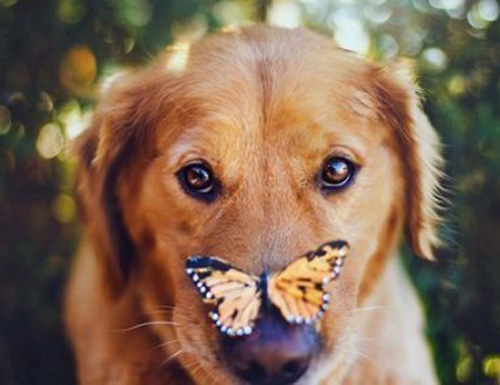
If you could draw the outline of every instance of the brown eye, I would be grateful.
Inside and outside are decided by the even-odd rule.
[[[208,165],[202,162],[196,162],[184,166],[177,174],[180,183],[185,192],[194,197],[202,200],[209,201],[214,200],[217,194],[217,190],[218,184],[213,175],[212,171]]]
[[[342,188],[346,186],[351,182],[356,170],[355,166],[352,162],[345,158],[341,157],[332,157],[326,161],[324,165],[322,170],[321,177],[322,188],[329,190],[333,190]]]

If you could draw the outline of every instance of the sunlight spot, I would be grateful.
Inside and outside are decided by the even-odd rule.
[[[381,49],[386,59],[390,59],[394,58],[397,54],[399,50],[399,46],[396,40],[393,36],[389,34],[386,34],[381,37],[380,45],[381,43]]]
[[[36,147],[39,153],[42,157],[46,159],[50,159],[55,157],[63,150],[64,144],[64,138],[59,127],[54,123],[50,123],[43,126],[40,131],[36,143]]]
[[[270,24],[277,26],[288,28],[295,28],[301,25],[301,16],[300,11],[297,5],[292,2],[280,0],[273,3],[269,10],[268,18]]]
[[[499,12],[498,5],[496,1],[482,0],[471,8],[467,14],[467,20],[469,24],[473,27],[477,29],[484,29],[493,21],[497,19]]]
[[[11,121],[11,115],[9,110],[6,106],[2,105],[0,105],[0,136],[7,134],[10,130],[12,124]]]
[[[206,17],[202,15],[197,15],[187,21],[179,22],[175,22],[172,26],[172,34],[176,43],[190,43],[198,40],[202,38],[206,33],[208,29],[208,23]]]
[[[91,111],[82,112],[79,103],[75,100],[69,102],[62,108],[58,114],[59,119],[63,125],[66,137],[70,140],[72,140],[85,130],[85,129],[90,123],[91,115],[92,115]]]
[[[75,24],[81,21],[85,15],[87,11],[87,6],[85,2],[81,0],[59,0],[56,11],[58,17],[62,22],[71,24]]]
[[[480,0],[477,6],[479,16],[483,19],[489,22],[493,22],[494,21],[498,18],[500,10],[499,11],[499,6],[497,0]]]
[[[428,48],[422,52],[422,56],[427,65],[428,68],[436,71],[440,71],[444,70],[447,66],[448,62],[448,58],[445,52],[439,48],[433,47],[435,48]]]
[[[339,46],[362,54],[366,54],[370,46],[370,37],[363,24],[359,19],[346,10],[342,9],[335,13],[333,21],[334,25],[335,40]]]
[[[472,371],[473,362],[471,357],[468,355],[459,360],[458,364],[456,368],[456,375],[457,379],[460,383],[464,383],[468,381],[470,378]]]
[[[128,71],[126,69],[113,65],[109,65],[104,67],[101,75],[99,91],[100,91],[101,95],[105,95],[113,86],[113,85],[117,83],[120,78],[127,74]]]
[[[5,7],[10,7],[16,4],[17,2],[17,0],[0,0],[0,5],[1,5]]]
[[[432,7],[438,9],[451,10],[458,9],[463,7],[465,3],[465,0],[430,0],[429,2]]]
[[[418,31],[415,27],[415,29],[410,31],[406,31],[403,35],[401,41],[401,45],[400,47],[401,51],[404,55],[415,56],[419,54],[422,48],[423,42],[425,35],[422,31]]]
[[[461,95],[465,93],[467,87],[467,83],[465,78],[461,75],[454,75],[450,80],[448,83],[448,88],[451,94],[457,96]]]
[[[244,5],[240,3],[226,1],[222,1],[214,5],[212,9],[212,12],[216,20],[223,26],[232,25],[232,26],[241,24],[242,23],[250,21],[248,16],[249,10],[245,9]]]
[[[392,15],[392,11],[391,9],[387,7],[382,7],[373,5],[371,6],[367,6],[364,11],[365,14],[368,19],[373,22],[378,24],[382,24],[388,21]]]
[[[76,206],[74,201],[72,197],[67,194],[59,194],[54,201],[52,207],[52,212],[55,218],[61,223],[66,224],[71,222],[75,219],[76,215]]]
[[[97,71],[97,63],[96,58],[92,50],[87,45],[75,45],[65,53],[61,62],[59,73],[61,83],[72,92],[79,95],[85,93],[96,77]]]
[[[135,27],[142,27],[147,25],[151,20],[153,16],[153,7],[149,1],[139,0],[132,1],[128,1],[122,6],[115,8],[117,9],[118,17],[127,24],[131,25]],[[118,1],[117,4],[121,4]]]
[[[483,362],[483,370],[485,374],[489,377],[492,377],[498,379],[496,380],[500,380],[500,355],[491,355],[493,356],[488,356]]]
[[[299,0],[301,8],[305,14],[305,18],[309,20],[314,23],[322,23],[325,15],[325,3],[321,0]]]
[[[190,44],[185,42],[186,43],[181,43],[175,44],[167,48],[168,53],[166,65],[167,69],[171,70],[175,72],[181,72],[185,69],[189,56]]]
[[[51,97],[47,92],[43,91],[41,91],[39,95],[39,99],[37,103],[37,108],[42,111],[51,112],[54,108],[54,104]]]

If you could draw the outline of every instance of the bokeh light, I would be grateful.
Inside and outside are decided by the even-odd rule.
[[[75,220],[76,216],[76,207],[75,203],[73,199],[70,195],[62,193],[58,195],[53,203],[52,212],[54,216],[60,223],[67,224]]]
[[[452,76],[448,83],[448,88],[452,96],[458,96],[463,95],[466,91],[467,87],[467,83],[466,78],[462,75],[457,75],[459,74]]]
[[[14,6],[17,2],[17,0],[0,0],[0,5],[6,7],[10,7]]]
[[[492,21],[498,20],[497,19],[499,15],[499,5],[497,1],[498,0],[481,0],[477,5],[477,10],[480,17],[485,20],[489,22],[494,22]]]
[[[60,68],[60,82],[72,92],[78,95],[82,95],[88,92],[90,86],[95,79],[97,72],[97,64],[95,56],[92,50],[87,45],[79,45],[71,48],[66,52],[62,60]]]
[[[58,110],[57,118],[63,125],[66,138],[70,140],[74,139],[87,128],[90,122],[92,114],[92,112],[89,108],[87,111],[82,111],[79,103],[75,100],[70,100],[62,107]]]
[[[57,8],[57,15],[60,20],[65,23],[75,24],[81,21],[85,15],[87,11],[87,3],[83,0],[59,0]]]
[[[207,33],[208,29],[208,22],[206,18],[202,15],[197,15],[190,20],[183,23],[174,23],[172,26],[172,33],[174,42],[178,44],[181,43],[192,43],[202,38]]]
[[[5,106],[4,105],[0,105],[0,136],[4,135],[8,133],[11,127],[11,117],[9,109]]]
[[[181,72],[184,70],[188,60],[189,55],[190,43],[180,43],[171,46],[167,48],[169,53],[167,57],[166,68],[174,72]]]
[[[268,20],[270,24],[275,25],[281,27],[289,28],[293,28],[297,27],[301,25],[301,16],[299,7],[293,1],[285,0],[280,0],[274,2],[269,9],[268,14]]]
[[[212,13],[218,23],[222,26],[231,26],[242,25],[248,23],[253,20],[250,18],[251,13],[249,9],[250,2],[245,3],[232,1],[221,1],[216,3],[215,3],[212,9]]]
[[[442,71],[446,68],[448,63],[448,59],[446,53],[442,49],[435,47],[431,47],[423,50],[422,56],[426,68],[437,72]]]
[[[60,154],[64,147],[65,140],[63,135],[58,125],[54,123],[50,123],[43,126],[40,131],[36,143],[36,147],[41,157],[47,159],[51,159],[55,157]]]
[[[500,382],[500,355],[493,355],[488,357],[484,360],[483,369],[485,374],[490,377],[494,378]]]
[[[351,50],[361,54],[366,54],[370,47],[370,37],[362,21],[352,9],[346,8],[342,8],[336,12],[333,17],[333,21],[334,37],[339,46],[349,50]]]

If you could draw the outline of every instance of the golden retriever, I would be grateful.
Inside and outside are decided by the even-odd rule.
[[[383,66],[367,62],[336,46],[330,39],[308,31],[255,26],[213,35],[191,46],[184,65],[168,66],[172,53],[167,53],[145,69],[118,78],[102,96],[90,128],[79,138],[77,183],[85,234],[68,286],[65,317],[76,356],[80,384],[249,384],[272,385],[291,384],[437,384],[436,376],[423,331],[423,316],[417,296],[396,257],[403,228],[415,253],[429,260],[438,241],[436,205],[441,164],[438,137],[423,113],[410,71],[400,64]],[[317,325],[297,328],[277,319],[256,324],[260,334],[273,338],[223,338],[208,317],[207,309],[185,271],[186,259],[194,254],[219,256],[249,273],[259,275],[264,265],[271,271],[279,270],[303,253],[333,239],[344,239],[352,246],[342,274],[329,290],[333,303]]]

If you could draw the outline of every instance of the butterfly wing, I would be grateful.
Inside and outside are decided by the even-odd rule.
[[[189,257],[186,263],[186,271],[188,275],[195,284],[203,298],[203,302],[213,305],[213,310],[208,314],[220,331],[230,336],[239,335],[247,335],[251,333],[256,319],[259,313],[261,301],[261,295],[260,280],[237,269],[221,259],[210,257]]]
[[[329,298],[325,285],[337,278],[340,272],[349,248],[346,241],[334,241],[322,245],[314,252],[310,252],[301,257],[270,278],[268,285],[268,295],[270,300],[280,311],[283,317],[289,322],[294,323],[311,322],[321,317],[328,306]]]

